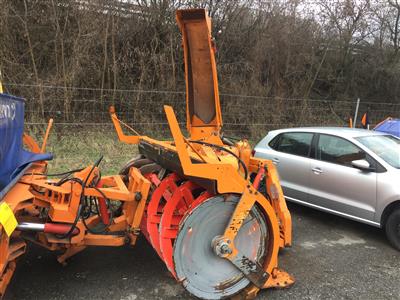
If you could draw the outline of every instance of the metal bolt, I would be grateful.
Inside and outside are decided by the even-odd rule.
[[[221,245],[220,250],[222,254],[231,254],[232,252],[231,248],[226,244],[222,244],[224,245]]]
[[[136,192],[135,195],[135,199],[136,201],[140,201],[142,199],[142,195],[141,192]]]

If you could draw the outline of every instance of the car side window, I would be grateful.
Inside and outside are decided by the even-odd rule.
[[[313,136],[313,133],[294,132],[284,133],[278,136],[276,141],[275,139],[269,144],[274,150],[285,153],[306,157],[308,157],[310,152],[311,144]]]
[[[328,162],[334,163],[351,167],[351,162],[355,160],[365,159],[366,153],[361,149],[349,141],[339,137],[328,135],[320,134],[319,138],[317,150],[317,159]]]

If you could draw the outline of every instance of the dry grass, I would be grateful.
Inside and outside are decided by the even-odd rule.
[[[137,147],[134,145],[127,145],[119,141],[115,133],[109,130],[94,130],[90,131],[76,130],[72,130],[63,132],[55,130],[51,134],[48,142],[47,151],[53,153],[54,159],[49,162],[49,173],[53,173],[62,172],[73,169],[80,168],[90,165],[97,160],[100,156],[104,156],[100,166],[103,174],[116,174],[124,164],[126,162],[133,157],[137,156]],[[32,129],[27,131],[41,143],[42,139],[42,131]]]

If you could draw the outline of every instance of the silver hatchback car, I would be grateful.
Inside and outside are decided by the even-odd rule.
[[[391,135],[361,129],[341,128],[296,128],[270,131],[267,136],[258,143],[254,150],[256,157],[270,159],[277,167],[286,200],[304,205],[385,229],[387,237],[394,247],[400,250],[400,139]]]

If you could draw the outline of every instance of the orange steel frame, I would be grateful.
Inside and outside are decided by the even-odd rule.
[[[72,223],[76,217],[81,195],[100,198],[105,196],[109,199],[123,202],[121,215],[114,219],[112,225],[109,226],[107,235],[92,234],[86,231],[83,222],[79,221],[76,226],[79,230],[79,234],[63,239],[57,238],[52,234],[39,232],[34,240],[30,239],[16,229],[9,238],[3,230],[0,239],[0,296],[3,295],[15,269],[15,259],[24,253],[26,245],[25,240],[27,239],[50,250],[60,250],[65,252],[58,257],[58,261],[64,264],[69,257],[83,250],[88,246],[120,246],[128,243],[134,245],[140,232],[140,225],[143,215],[151,183],[135,168],[130,169],[127,185],[123,182],[120,175],[102,177],[98,184],[98,189],[87,187],[82,191],[82,186],[76,182],[67,182],[59,186],[54,185],[55,180],[49,180],[46,176],[47,162],[39,162],[33,164],[1,201],[7,203],[14,213],[19,223],[26,221],[40,221],[39,215],[40,209],[48,209],[48,215],[53,222]],[[73,175],[76,179],[87,180],[88,186],[99,173],[98,167],[92,170],[92,165]],[[31,151],[40,149],[31,137],[25,134],[24,140]],[[88,226],[93,226],[100,221],[98,215],[87,219]],[[126,232],[123,236],[114,234],[122,231]]]
[[[292,244],[291,226],[291,218],[284,199],[277,172],[271,161],[252,157],[249,143],[245,139],[232,146],[225,145],[220,137],[222,122],[213,42],[211,38],[211,22],[204,10],[184,10],[177,12],[177,20],[183,36],[187,93],[187,128],[190,135],[189,140],[183,136],[172,108],[168,106],[164,107],[174,141],[159,141],[145,136],[125,135],[114,108],[110,107],[110,115],[120,141],[131,144],[149,143],[173,152],[177,153],[185,176],[207,179],[215,182],[218,194],[232,193],[240,194],[241,198],[223,235],[219,238],[221,241],[234,241],[236,235],[252,206],[257,205],[262,209],[268,221],[270,232],[269,254],[262,268],[269,276],[261,284],[249,286],[244,293],[248,296],[255,295],[260,288],[288,286],[294,282],[293,278],[285,272],[279,270],[277,258],[279,249]],[[79,172],[75,173],[74,177],[87,182],[85,189],[79,182],[68,181],[58,186],[46,176],[47,162],[34,163],[3,200],[10,206],[19,222],[40,220],[40,210],[47,210],[51,221],[72,224],[76,218],[82,195],[119,201],[123,202],[121,215],[115,218],[109,228],[109,234],[103,235],[93,234],[85,230],[84,225],[80,219],[76,225],[80,232],[70,238],[60,239],[49,233],[40,232],[31,241],[51,250],[62,250],[63,254],[58,257],[59,263],[65,263],[69,257],[83,250],[88,246],[119,246],[129,243],[134,246],[139,234],[151,183],[135,167],[130,169],[127,182],[123,182],[121,175],[103,176],[95,189],[91,185],[99,175],[99,168],[90,166]],[[22,238],[28,238],[16,229],[10,238],[2,231],[0,246],[0,295],[4,293],[6,287],[15,269],[15,259],[25,252],[25,242]],[[193,140],[206,142],[222,146],[238,155],[245,164],[250,173],[258,173],[262,168],[266,170],[265,182],[269,199],[265,198],[243,175],[244,171],[234,156],[191,142]],[[31,137],[24,135],[24,143],[34,152],[43,152],[46,146],[39,147]],[[204,59],[208,59],[207,70],[196,64],[196,54],[202,49],[207,49]],[[239,252],[232,242],[232,252],[223,258],[234,262]],[[100,222],[99,216],[93,216],[86,221],[91,227]],[[202,107],[202,98],[212,95],[212,100]],[[192,159],[201,160],[196,164],[192,163]],[[208,90],[206,95],[201,94],[203,90]],[[49,133],[49,128],[46,132],[45,141]],[[121,230],[127,234],[120,235]],[[191,47],[189,54],[189,43]]]

